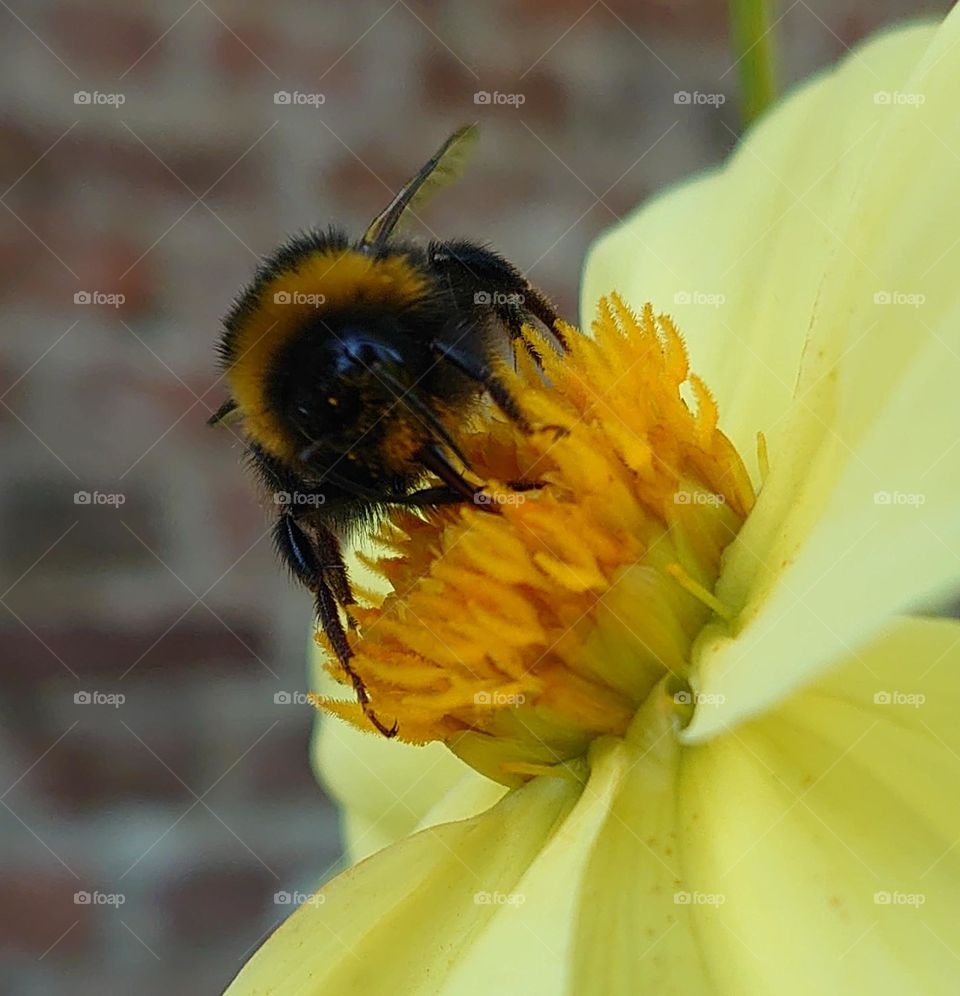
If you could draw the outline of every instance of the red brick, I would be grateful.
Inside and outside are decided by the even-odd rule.
[[[75,711],[82,723],[101,723],[102,732],[93,732],[76,727],[30,773],[30,788],[48,795],[48,803],[72,814],[93,813],[103,809],[116,810],[128,804],[167,804],[177,816],[193,801],[193,796],[175,776],[126,730],[119,726],[123,707],[116,711],[107,706],[76,706]],[[193,737],[181,725],[164,743],[147,742],[169,768],[197,793],[202,793],[201,777],[202,759],[196,730]],[[54,738],[47,736],[42,743],[39,737],[29,747],[29,752],[38,757]],[[72,696],[72,685],[66,692]]]
[[[264,177],[269,171],[264,159],[266,151],[262,142],[251,148],[268,126],[268,122],[261,122],[239,141],[219,142],[213,147],[173,149],[170,154],[158,150],[172,170],[198,196],[203,196],[214,209],[226,202],[248,199],[262,199],[264,192]],[[188,206],[190,199],[185,198],[183,208]],[[268,136],[263,142],[271,142]]]
[[[839,57],[846,50],[856,45],[886,21],[882,11],[866,7],[849,13],[833,27],[836,38],[835,56]]]
[[[85,69],[115,76],[125,73],[136,61],[140,60],[133,72],[142,74],[154,71],[164,57],[168,57],[175,42],[169,35],[158,44],[154,44],[173,22],[181,11],[168,10],[166,16],[156,18],[137,11],[125,11],[121,8],[99,7],[94,17],[85,4],[61,4],[52,8],[43,34],[51,39],[51,46],[71,68],[78,72]]]
[[[121,318],[129,322],[150,311],[154,304],[156,288],[154,269],[158,258],[147,256],[121,280],[121,276],[149,246],[149,242],[138,242],[117,231],[98,233],[70,227],[59,213],[49,211],[31,212],[13,207],[32,232],[6,213],[5,238],[0,243],[0,262],[5,274],[0,299],[43,302],[63,313],[74,310],[73,297],[76,291],[98,291],[104,293],[122,293],[125,301],[117,307],[96,305],[75,310],[75,317],[83,318],[95,313],[109,320]],[[61,264],[49,250],[60,256]],[[75,278],[66,267],[77,274]]]
[[[76,281],[50,254],[46,248],[17,221],[0,208],[4,216],[4,233],[0,242],[0,266],[3,270],[4,278],[0,287],[0,300],[22,302],[51,301],[55,299],[65,302],[71,300]]]
[[[221,615],[234,632],[229,631],[201,607],[197,607],[170,631],[162,635],[180,613],[132,628],[123,626],[123,620],[108,619],[102,627],[65,625],[24,617],[45,643],[83,679],[96,678],[119,681],[121,675],[141,657],[131,676],[159,675],[166,679],[193,671],[208,681],[219,677],[263,672],[257,657],[263,658],[265,635],[255,620]],[[27,631],[7,614],[3,624],[4,666],[0,671],[0,686],[23,689],[67,674],[62,664]],[[184,609],[193,599],[184,590]]]
[[[349,154],[343,155],[334,166],[318,174],[318,200],[329,213],[330,222],[346,222],[351,214],[367,219],[372,218],[390,199],[392,195],[419,166],[420,162],[412,163],[408,169],[397,163],[397,158],[384,149],[382,141],[357,148],[357,158]],[[327,219],[318,219],[317,223],[323,225]]]
[[[606,9],[598,5],[581,23],[601,23],[606,19],[603,29],[612,32],[631,30],[641,37],[654,51],[664,35],[676,35],[688,43],[693,39],[723,39],[727,29],[726,5],[712,0],[643,0],[639,3],[634,0],[605,0]],[[545,22],[558,29],[558,35],[575,23],[588,6],[577,0],[546,0],[542,3],[520,5],[515,8],[515,31],[529,31],[532,25],[539,25],[542,31]],[[567,37],[575,44],[576,26]]]
[[[478,79],[473,75],[462,61],[443,49],[429,49],[423,56],[421,69],[418,74],[424,102],[430,107],[448,110],[462,103],[463,109],[463,120],[472,120],[476,114],[473,102],[473,93],[482,88]]]
[[[119,523],[121,515],[151,548],[156,549],[158,542],[156,497],[132,482],[120,487],[106,481],[98,488],[94,482],[78,482],[60,477],[36,478],[30,482],[32,489],[25,488],[6,497],[3,504],[4,513],[18,526],[5,537],[4,549],[8,567],[17,575],[28,567],[55,542],[43,560],[42,570],[48,574],[59,570],[74,571],[92,578],[109,562],[114,570],[156,566],[155,558]],[[125,501],[122,508],[104,504],[75,504],[75,494],[79,490],[123,493]],[[76,526],[65,532],[76,521]]]
[[[351,98],[363,84],[369,72],[369,61],[373,54],[370,47],[365,48],[373,36],[369,36],[348,54],[344,55],[346,47],[312,40],[306,40],[288,50],[286,63],[279,69],[274,67],[284,80],[282,87],[278,85],[277,89],[299,89],[304,92],[320,92],[326,94],[328,105],[351,106]],[[383,29],[385,38],[390,35],[385,21],[373,32]]]
[[[320,799],[321,793],[309,764],[309,745],[315,710],[308,705],[301,708],[292,705],[284,708],[295,709],[302,714],[297,729],[289,729],[285,726],[276,727],[249,756],[245,767],[251,790],[259,799],[274,799],[285,796],[310,795],[312,791]]]
[[[38,959],[65,934],[51,953],[50,958],[60,959],[89,949],[95,930],[89,907],[74,904],[74,893],[88,887],[64,871],[51,870],[45,864],[32,868],[12,867],[8,864],[3,873],[2,886],[4,901],[0,906],[0,949],[10,956],[18,954]],[[75,921],[80,922],[66,933]]]
[[[249,863],[222,863],[196,867],[179,876],[167,889],[161,900],[164,920],[171,934],[170,943],[192,947],[208,945],[234,936],[239,932],[248,932],[252,922],[261,920],[265,908],[272,908],[271,897],[280,887],[271,874],[251,858]]]
[[[131,125],[136,137],[118,124],[114,130],[105,133],[85,126],[82,122],[63,143],[64,153],[69,159],[59,160],[72,176],[95,176],[102,182],[114,178],[120,203],[141,203],[145,194],[155,199],[162,194],[170,194],[175,204],[182,205],[170,222],[192,202],[191,192],[198,197],[216,183],[209,197],[219,201],[253,196],[263,191],[263,149],[258,147],[244,155],[266,128],[268,123],[252,123],[247,133],[227,139],[221,136],[205,145],[188,133],[166,132],[161,139],[133,121]],[[59,146],[50,156],[56,157],[61,150]]]
[[[489,120],[523,118],[532,122],[559,124],[569,111],[569,100],[565,84],[552,68],[538,66],[522,77],[520,69],[516,73],[479,71],[479,78],[471,73],[462,62],[443,49],[431,49],[424,57],[420,77],[424,102],[429,106],[449,112],[451,108],[459,109],[461,121],[479,120],[481,127]],[[525,102],[519,107],[510,104],[484,105],[475,103],[475,94],[480,91],[521,94]]]
[[[229,81],[254,81],[268,83],[275,78],[272,73],[286,77],[289,51],[264,18],[255,24],[238,22],[235,18],[229,21],[229,26],[219,25],[214,46],[214,57],[217,67]],[[278,82],[277,89],[281,88]]]
[[[45,161],[38,162],[44,151],[50,147],[59,136],[60,132],[45,129],[28,122],[5,117],[0,123],[0,183],[4,190],[20,178],[30,168],[31,176],[24,178],[23,182],[37,182],[34,175],[41,181],[49,182],[51,176],[49,163]]]
[[[96,288],[106,293],[122,293],[125,301],[116,309],[118,315],[129,321],[152,307],[157,290],[153,261],[146,257],[138,262],[144,250],[142,244],[126,234],[115,230],[76,239],[76,253],[72,245],[67,249],[78,262],[76,267],[82,289]]]
[[[537,67],[516,84],[515,90],[524,94],[526,101],[522,107],[522,113],[534,123],[538,121],[555,125],[561,124],[569,113],[569,96],[566,84],[552,71],[546,68]],[[508,107],[503,109],[509,111],[513,109]]]

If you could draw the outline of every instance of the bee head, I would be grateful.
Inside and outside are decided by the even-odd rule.
[[[416,256],[406,251],[376,256],[351,248],[342,232],[314,233],[293,240],[266,261],[225,320],[225,333],[219,345],[226,381],[246,434],[263,450],[282,462],[301,463],[304,450],[321,445],[329,454],[343,454],[361,444],[371,455],[398,399],[418,380],[420,356],[438,321],[428,277]]]
[[[271,388],[276,410],[300,441],[299,459],[306,460],[320,449],[328,453],[344,454],[352,450],[369,451],[391,428],[412,415],[414,385],[426,359],[408,335],[404,335],[399,323],[388,316],[370,316],[359,318],[346,317],[340,321],[325,320],[318,326],[304,331],[277,360]]]

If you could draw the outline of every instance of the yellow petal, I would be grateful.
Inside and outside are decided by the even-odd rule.
[[[486,810],[505,793],[502,786],[480,775],[438,742],[417,748],[362,731],[333,717],[317,714],[311,747],[314,772],[339,807],[346,862],[353,863],[419,829],[441,821],[465,818]],[[320,650],[314,647],[313,688],[323,694],[343,696],[343,692],[318,663]]]
[[[320,782],[339,806],[346,864],[352,864],[419,829],[444,821],[466,818],[486,810],[503,795],[503,787],[483,777],[439,744],[416,747],[365,733],[337,719],[318,713],[311,742],[312,766]],[[388,590],[381,575],[368,567],[365,559],[383,552],[369,542],[361,548],[350,548],[346,558],[352,583],[375,599],[384,596]],[[311,688],[320,695],[343,698],[345,689],[333,680],[324,667],[325,654],[311,639],[309,657]]]
[[[343,841],[346,861],[352,864],[423,827],[445,820],[465,818],[486,810],[506,792],[503,786],[478,774],[438,742],[418,748],[359,731],[336,718],[317,718],[314,738],[314,768],[322,774],[322,782],[341,810]]]
[[[712,908],[703,901],[716,892],[716,883],[709,871],[692,878],[686,872],[684,848],[686,843],[678,817],[678,786],[681,752],[669,730],[648,744],[623,744],[625,774],[596,839],[578,898],[577,933],[571,951],[571,994],[596,993],[614,996],[642,993],[712,994],[711,969],[701,957],[697,935],[699,920]]]
[[[591,777],[578,801],[515,885],[514,893],[523,900],[515,910],[504,904],[498,913],[483,924],[452,970],[443,992],[455,994],[523,993],[527,996],[550,996],[565,992],[603,992],[602,986],[592,985],[584,990],[573,985],[569,954],[583,925],[593,917],[594,909],[583,907],[585,895],[589,895],[591,869],[600,834],[637,754],[621,741],[611,738],[596,742],[591,753]],[[624,882],[624,868],[618,869],[619,882]],[[523,833],[523,828],[517,825],[514,832]]]
[[[321,891],[314,903],[303,906],[275,933],[230,989],[231,994],[268,990],[295,993],[468,993],[517,992],[550,996],[567,990],[571,963],[567,955],[580,927],[581,879],[590,867],[597,837],[641,752],[612,737],[596,743],[587,787],[563,778],[542,777],[515,791],[487,813],[467,821],[434,827],[399,843],[349,870]],[[663,791],[673,782],[662,777],[663,767],[652,758],[648,763]],[[662,746],[675,760],[678,745],[671,737]]]
[[[707,882],[726,898],[697,924],[697,933],[717,991],[742,994],[875,993],[956,993],[959,952],[955,909],[960,889],[960,850],[956,846],[960,817],[960,724],[960,625],[950,621],[907,620],[776,711],[686,753],[680,784],[680,821],[691,839],[683,863],[690,880]]]
[[[933,37],[934,26],[919,25],[875,36],[830,70],[808,81],[761,119],[723,167],[702,175],[654,199],[598,240],[588,257],[581,294],[583,327],[589,327],[598,298],[615,289],[638,311],[646,301],[673,315],[689,347],[692,368],[710,385],[722,414],[722,428],[755,471],[756,431],[763,430],[776,453],[823,272],[841,247],[840,224],[851,209],[853,191],[866,164],[871,162],[890,108],[873,100],[877,90],[897,91]]]
[[[329,883],[313,900],[301,906],[252,958],[228,990],[231,995],[281,993],[291,996],[349,994],[432,994],[443,990],[447,974],[492,917],[511,916],[520,932],[524,906],[516,900],[516,884],[581,794],[578,783],[543,777],[512,793],[482,817],[427,829],[371,857]]]
[[[724,702],[719,708],[698,712],[688,734],[699,740],[771,704],[830,665],[837,655],[868,637],[889,614],[925,605],[954,591],[960,581],[960,516],[955,515],[960,463],[951,457],[960,416],[960,288],[953,276],[960,263],[960,204],[953,194],[960,153],[960,124],[954,111],[960,65],[948,54],[960,38],[960,11],[942,25],[915,72],[898,87],[874,82],[880,92],[898,92],[923,103],[882,105],[887,116],[871,163],[852,198],[853,210],[840,228],[841,242],[820,288],[795,399],[785,417],[779,449],[771,450],[771,472],[752,514],[728,553],[716,594],[739,619],[733,632],[705,633],[693,683]]]
[[[230,993],[491,993],[557,994],[663,992],[746,994],[831,992],[955,992],[955,898],[960,892],[960,848],[955,847],[960,811],[960,623],[905,619],[884,636],[775,711],[703,745],[683,748],[661,721],[636,724],[645,741],[605,739],[594,745],[588,786],[544,776],[511,793],[486,814],[426,830],[388,848],[340,876],[283,924],[239,976]]]
[[[892,396],[886,399],[869,434],[858,443],[807,536],[800,520],[810,514],[810,497],[785,524],[797,530],[768,540],[756,538],[754,527],[767,524],[760,504],[728,552],[730,559],[717,592],[722,602],[728,599],[723,583],[735,577],[741,560],[756,560],[753,551],[762,550],[778,571],[771,579],[754,570],[741,630],[731,637],[718,627],[705,631],[695,652],[697,670],[692,683],[721,704],[697,711],[686,736],[702,740],[779,700],[867,640],[891,614],[926,604],[960,584],[960,517],[957,513],[957,496],[960,492],[960,462],[949,456],[960,420],[959,361],[953,372],[939,342],[931,341]],[[817,465],[807,464],[811,477],[817,476]]]

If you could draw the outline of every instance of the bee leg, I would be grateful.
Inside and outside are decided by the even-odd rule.
[[[482,493],[482,489],[471,485],[449,462],[438,445],[424,446],[418,453],[416,458],[420,464],[440,478],[448,490],[460,496],[461,500],[475,504],[490,511],[495,511],[486,504],[477,500],[477,496]]]
[[[487,298],[486,303],[493,303],[498,316],[510,328],[512,338],[519,338],[518,332],[529,315],[541,322],[552,335],[562,350],[566,351],[567,344],[563,335],[555,328],[559,317],[552,303],[513,265],[485,247],[461,241],[448,243],[433,243],[429,248],[430,260],[441,274],[455,274],[454,279],[469,278],[469,283]],[[494,295],[507,303],[501,308],[490,300]]]
[[[369,722],[386,738],[395,738],[399,728],[396,720],[389,728],[378,717],[372,707],[367,690],[362,678],[353,668],[350,662],[353,656],[353,652],[349,645],[339,614],[339,608],[333,593],[327,582],[320,578],[316,588],[316,604],[318,617],[325,633],[334,649],[341,667],[351,681],[358,703]]]
[[[307,587],[314,588],[318,579],[324,579],[339,604],[345,606],[354,602],[338,540],[334,534],[322,526],[311,525],[311,535],[307,534],[297,521],[297,514],[286,509],[281,515],[275,527],[274,538],[277,549],[298,579]]]
[[[453,504],[462,504],[469,501],[460,491],[444,486],[420,489],[405,496],[386,499],[386,503],[407,507],[436,507]],[[542,481],[518,479],[505,482],[512,491],[519,492],[538,490],[546,487],[546,482]],[[487,502],[481,501],[477,496],[482,494],[483,489],[477,489],[471,502],[480,509],[486,511],[497,511]]]
[[[465,497],[459,490],[446,486],[438,486],[420,489],[404,496],[389,498],[388,503],[396,505],[418,508],[464,503],[473,500]]]
[[[546,327],[564,352],[568,351],[568,346],[565,336],[555,327],[560,317],[549,300],[528,282],[525,282],[525,286],[521,292],[523,296],[523,309],[536,318]]]
[[[514,292],[515,296],[523,299],[523,304],[511,303],[497,310],[498,317],[508,330],[513,343],[519,342],[534,361],[538,367],[542,368],[542,355],[525,333],[524,326],[531,315],[539,320],[553,337],[562,351],[566,352],[568,348],[565,336],[554,327],[559,318],[549,301],[527,283],[522,289]]]
[[[355,603],[342,554],[340,543],[334,534],[328,528],[315,526],[312,530],[315,536],[316,550],[319,557],[323,576],[339,605],[345,607]]]
[[[315,593],[317,614],[320,624],[332,647],[340,665],[352,684],[358,702],[364,714],[374,727],[386,737],[394,737],[398,731],[397,723],[387,728],[375,714],[362,678],[351,665],[353,654],[340,617],[340,606],[352,603],[353,599],[336,536],[325,529],[317,529],[317,538],[312,542],[291,513],[286,511],[279,518],[273,531],[277,549],[298,579]]]
[[[522,318],[512,315],[500,315],[508,330],[512,344],[520,344],[539,370],[543,370],[543,359],[542,354],[524,332]],[[514,369],[516,369],[516,358],[515,358]]]
[[[434,340],[430,345],[430,349],[449,362],[468,377],[484,387],[498,407],[523,431],[531,432],[531,427],[512,396],[497,379],[494,373],[487,365],[450,345]]]

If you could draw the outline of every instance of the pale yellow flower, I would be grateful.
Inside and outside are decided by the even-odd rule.
[[[494,482],[533,458],[547,485],[526,504],[505,505],[499,517],[457,508],[385,537],[407,560],[381,568],[403,591],[366,610],[357,660],[376,706],[425,748],[395,743],[328,720],[316,745],[320,770],[344,808],[350,857],[361,860],[290,917],[241,972],[231,993],[955,993],[960,950],[956,919],[960,897],[960,625],[901,614],[942,602],[960,585],[960,199],[955,188],[960,166],[960,16],[943,23],[884,33],[793,94],[751,131],[726,165],[660,197],[602,238],[587,261],[582,325],[589,329],[601,297],[616,292],[609,309],[546,389],[521,365],[536,431],[524,438],[490,414],[468,451]]]

